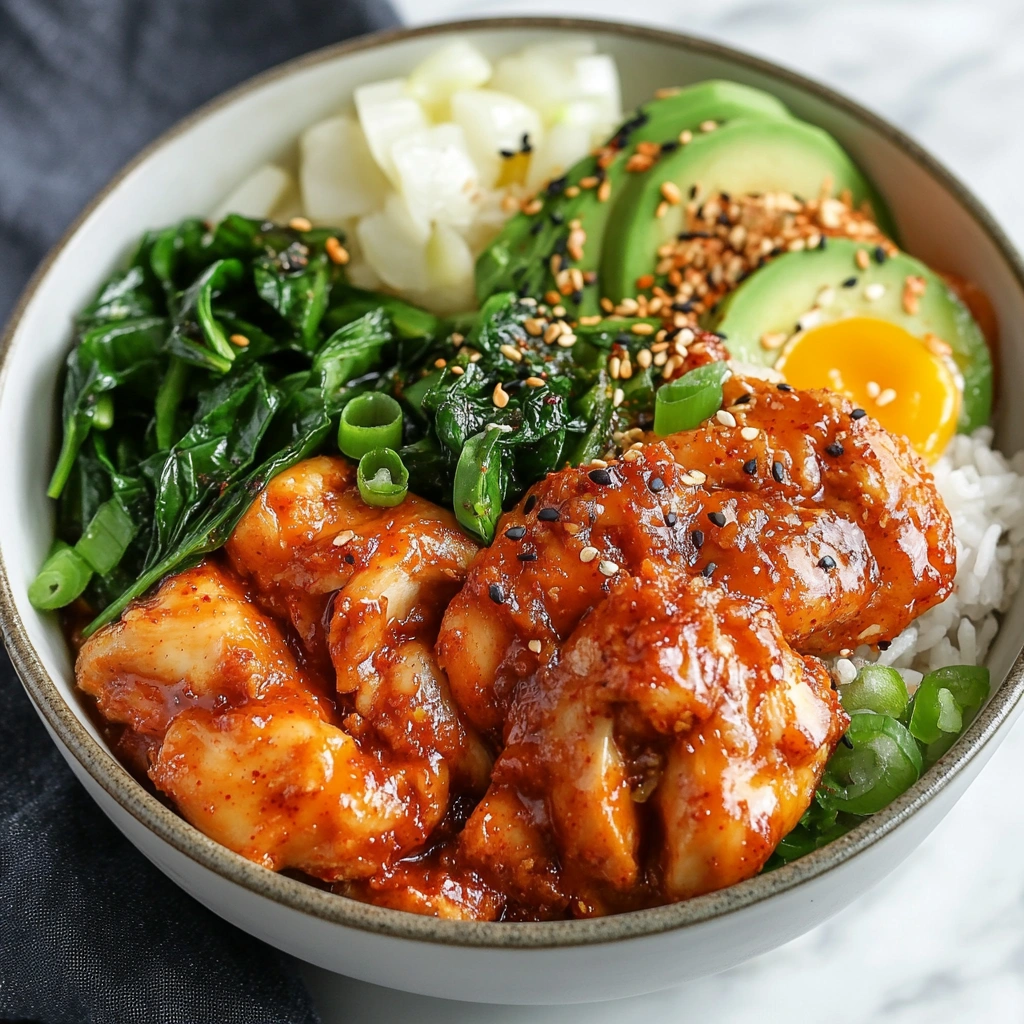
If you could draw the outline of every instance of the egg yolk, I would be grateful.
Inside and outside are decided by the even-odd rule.
[[[957,383],[949,367],[913,335],[892,322],[866,317],[851,317],[815,327],[796,337],[786,348],[776,366],[790,384],[800,389],[825,387],[842,394],[867,411],[892,433],[904,435],[921,455],[931,462],[939,457],[955,432],[961,397]]]

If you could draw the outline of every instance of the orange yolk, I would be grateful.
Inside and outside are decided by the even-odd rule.
[[[888,431],[906,436],[915,449],[929,462],[939,458],[956,429],[961,397],[954,375],[943,361],[928,350],[920,340],[892,322],[866,317],[853,317],[825,324],[796,337],[785,350],[776,367],[791,385],[801,389],[826,387],[846,396],[877,419]]]

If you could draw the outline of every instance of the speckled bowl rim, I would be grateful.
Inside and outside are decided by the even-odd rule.
[[[89,734],[80,721],[81,711],[66,704],[29,640],[14,603],[6,568],[0,557],[0,627],[15,666],[32,701],[55,734],[102,789],[139,822],[194,862],[226,879],[292,909],[338,925],[411,940],[468,947],[537,949],[607,943],[693,926],[771,898],[830,871],[881,840],[953,782],[1007,720],[1024,691],[1024,654],[1019,653],[1005,680],[968,732],[920,781],[887,808],[826,847],[780,869],[711,894],[667,906],[596,919],[517,924],[445,921],[361,903],[264,869],[212,841],[152,796]],[[491,30],[570,30],[586,33],[609,32],[730,61],[816,96],[887,139],[957,198],[996,247],[1024,293],[1024,264],[1003,232],[969,190],[915,142],[882,119],[836,92],[793,72],[731,48],[685,34],[606,20],[536,17],[509,17],[452,21],[417,28],[389,30],[325,48],[275,67],[214,99],[164,133],[129,162],[87,206],[40,265],[21,296],[0,343],[0,401],[14,336],[24,313],[56,257],[97,206],[141,163],[191,126],[255,89],[273,83],[299,70],[352,53],[384,47],[394,42],[458,31]]]

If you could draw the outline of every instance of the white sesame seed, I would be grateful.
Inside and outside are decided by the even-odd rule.
[[[603,560],[599,563],[598,570],[604,575],[608,577],[614,576],[619,570],[619,566],[615,563],[609,560]]]
[[[734,416],[726,410],[721,409],[716,413],[715,417],[718,423],[727,427],[735,427],[737,422]]]
[[[881,392],[881,387],[877,382],[872,380],[867,382],[866,387],[866,391],[870,399],[877,399]]]
[[[618,379],[619,377],[621,366],[621,358],[613,355],[609,361],[609,373],[612,379]]]
[[[751,426],[747,426],[742,428],[740,432],[743,439],[749,441],[755,440],[758,436],[760,432],[758,428]]]
[[[345,545],[354,539],[355,533],[350,530],[345,530],[335,536],[332,542],[333,546],[340,547]]]
[[[698,486],[698,481],[691,473],[687,472],[682,474],[680,478],[681,482],[688,486]]]
[[[594,560],[599,554],[598,548],[591,546],[586,546],[580,551],[579,556],[581,562],[588,563]]]
[[[716,130],[718,126],[717,122],[709,119],[700,124],[700,131],[706,133]]]
[[[698,484],[703,484],[708,479],[705,473],[699,470],[694,469],[689,471],[689,476]]]
[[[538,654],[542,651],[542,644],[540,640],[535,639],[529,641],[528,646],[531,651]]]
[[[577,338],[575,334],[570,332],[568,333],[562,333],[557,339],[557,346],[565,348],[571,348],[576,344]]]
[[[624,391],[620,388],[616,388],[613,393],[613,402],[612,400],[613,407],[619,407],[622,403],[624,399]]]
[[[853,662],[846,658],[841,658],[837,660],[835,667],[840,685],[847,685],[853,682],[856,678],[857,674],[857,670]]]
[[[839,652],[840,656],[844,658],[849,658],[853,653],[852,649],[848,648],[842,648]]]
[[[510,344],[504,344],[500,346],[499,351],[509,359],[515,362],[521,362],[523,358],[522,354],[518,348]]]
[[[653,357],[651,352],[648,348],[644,348],[639,350],[636,357],[637,363],[641,368],[647,368],[651,366]]]
[[[879,299],[884,295],[886,290],[885,285],[879,282],[875,282],[868,285],[864,290],[864,297],[869,301],[875,301]]]
[[[492,400],[494,405],[499,408],[505,408],[509,402],[509,395],[504,390],[500,381],[495,386],[492,395]]]
[[[825,286],[819,290],[817,298],[817,305],[822,308],[826,308],[834,303],[836,294],[835,289],[829,286]]]
[[[805,331],[817,326],[821,323],[823,316],[822,310],[816,306],[804,313],[797,321],[797,325],[800,330]]]
[[[684,345],[689,345],[695,340],[695,335],[692,329],[686,327],[679,331],[676,337],[676,341]]]
[[[897,396],[896,390],[892,388],[887,388],[878,396],[876,404],[880,407],[883,407],[889,404],[895,400]]]
[[[880,625],[876,623],[869,626],[863,630],[858,635],[857,639],[863,640],[869,637],[881,632],[882,630]]]

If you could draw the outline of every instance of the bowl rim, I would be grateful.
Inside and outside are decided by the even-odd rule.
[[[396,938],[463,947],[537,949],[593,945],[643,937],[699,925],[782,894],[823,875],[868,850],[954,782],[1012,714],[1024,691],[1024,652],[1019,652],[1005,679],[971,727],[945,756],[900,798],[844,836],[797,861],[719,891],[674,904],[605,917],[553,922],[505,923],[443,920],[363,903],[265,869],[209,839],[146,790],[86,730],[77,711],[65,702],[29,639],[14,602],[7,570],[0,552],[0,629],[22,684],[41,717],[88,774],[127,814],[196,864],[267,899],[325,922]],[[729,61],[817,97],[886,139],[950,192],[988,237],[1024,292],[1024,264],[1007,237],[977,198],[947,169],[906,134],[872,112],[839,93],[789,69],[721,44],[680,32],[610,20],[563,17],[519,16],[454,20],[410,28],[389,29],[319,49],[273,67],[210,100],[149,143],[92,198],[39,265],[18,300],[0,342],[0,401],[8,375],[10,351],[27,307],[44,282],[54,261],[93,212],[139,165],[194,125],[253,91],[299,71],[350,54],[384,47],[397,42],[458,32],[526,30],[616,34]]]

